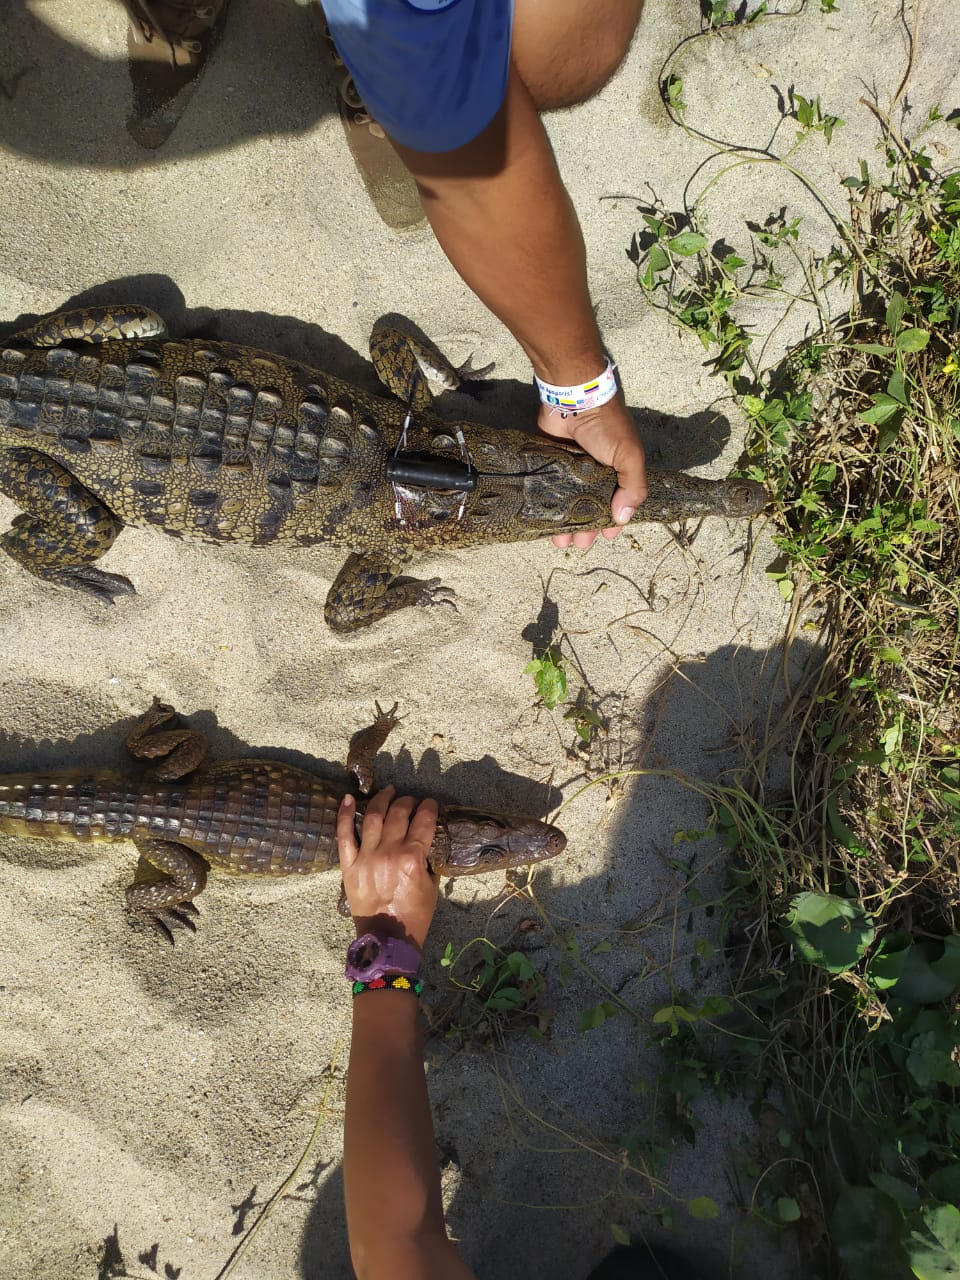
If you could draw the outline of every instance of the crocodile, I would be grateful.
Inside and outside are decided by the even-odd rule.
[[[374,396],[342,380],[275,354],[223,342],[169,338],[163,320],[147,307],[132,305],[59,312],[6,339],[0,351],[0,489],[23,509],[0,541],[0,548],[40,579],[93,593],[106,603],[135,590],[128,579],[95,566],[125,525],[157,528],[176,537],[259,546],[331,544],[349,552],[325,599],[325,620],[336,633],[352,632],[405,607],[453,603],[439,579],[417,580],[400,572],[416,552],[540,538],[559,533],[600,529],[607,524],[617,474],[571,444],[516,430],[442,420],[430,412],[429,362],[416,342],[390,325],[376,326],[370,342],[374,366],[393,397]],[[651,468],[648,497],[633,519],[660,522],[712,514],[738,519],[757,515],[768,501],[764,487],[748,479],[709,480]]]
[[[133,759],[151,763],[139,779],[110,771],[77,770],[0,775],[0,833],[59,841],[133,842],[140,855],[133,883],[125,891],[130,913],[154,925],[172,941],[176,925],[195,929],[193,900],[203,891],[210,868],[235,874],[276,876],[327,871],[338,865],[337,811],[350,786],[271,759],[245,758],[205,763],[208,743],[204,734],[183,724],[172,707],[156,699],[125,740]],[[452,877],[506,870],[553,858],[564,850],[567,838],[558,828],[532,817],[488,813],[459,806],[441,805],[428,861],[432,873]],[[352,738],[346,763],[362,796],[357,805],[357,834],[361,835],[365,800],[373,785],[372,760],[398,722],[396,703],[388,712],[376,704],[376,719]],[[349,905],[341,894],[340,911],[349,915]]]

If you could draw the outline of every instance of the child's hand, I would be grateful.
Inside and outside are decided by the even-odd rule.
[[[337,833],[340,865],[345,890],[358,935],[372,930],[391,933],[414,943],[422,950],[438,897],[436,878],[428,869],[427,856],[436,831],[438,804],[429,798],[418,803],[413,797],[394,798],[394,787],[388,787],[375,795],[365,810],[359,849],[355,838],[356,801],[346,794],[338,812]]]

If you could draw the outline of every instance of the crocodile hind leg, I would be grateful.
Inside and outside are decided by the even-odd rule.
[[[449,605],[455,609],[452,590],[441,585],[439,579],[422,580],[398,575],[390,562],[376,555],[351,553],[334,581],[326,597],[324,617],[331,630],[340,633],[349,633],[363,628],[400,609],[415,606]]]
[[[202,732],[178,725],[179,718],[174,708],[155,698],[151,707],[140,720],[128,736],[125,744],[131,755],[140,760],[160,760],[150,772],[159,781],[178,780],[194,770],[205,759],[208,749],[208,740]],[[172,721],[175,725],[162,731],[161,727]]]
[[[208,866],[201,856],[177,842],[146,838],[135,840],[140,856],[133,883],[126,889],[127,907],[134,915],[147,921],[173,942],[172,926],[181,925],[195,932],[196,926],[191,917],[199,914],[192,901],[204,888],[207,880]]]
[[[27,448],[0,450],[0,490],[25,510],[15,518],[10,529],[0,537],[0,548],[35,576],[54,583],[89,592],[104,602],[112,603],[117,594],[134,593],[134,588],[127,578],[97,569],[92,563],[109,549],[123,524],[63,466],[39,451]]]
[[[431,385],[441,390],[459,390],[478,397],[480,387],[468,386],[467,382],[480,382],[494,370],[494,363],[475,368],[470,357],[459,367],[453,365],[433,343],[428,343],[385,322],[379,321],[372,327],[369,348],[374,367],[383,385],[414,411],[428,410],[435,397]]]
[[[167,337],[167,327],[162,318],[150,308],[137,304],[68,309],[43,318],[35,324],[8,337],[5,342],[18,346],[52,347],[68,341],[97,343],[115,340],[160,339]]]

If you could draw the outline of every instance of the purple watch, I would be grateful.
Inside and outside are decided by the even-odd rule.
[[[366,932],[348,946],[345,976],[352,981],[369,982],[388,975],[400,975],[413,979],[419,978],[422,957],[419,949],[414,945],[393,937],[388,937]]]

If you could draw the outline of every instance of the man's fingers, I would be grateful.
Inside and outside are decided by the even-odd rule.
[[[628,523],[638,507],[647,497],[648,489],[644,450],[637,440],[638,449],[629,450],[629,462],[623,467],[617,467],[619,486],[612,499],[612,515],[617,524],[622,525]]]
[[[393,786],[387,786],[372,798],[365,811],[363,820],[361,846],[365,850],[375,846],[379,842],[383,828],[384,817],[395,792]]]
[[[354,798],[348,794],[343,797],[338,811],[336,828],[339,859],[342,868],[349,868],[356,859],[358,852],[356,840],[354,822],[356,813],[356,804]]]
[[[405,796],[393,801],[384,820],[381,838],[382,843],[400,843],[406,838],[411,815],[416,802],[413,797]]]
[[[428,853],[435,836],[438,818],[438,807],[436,801],[429,799],[424,799],[420,803],[409,825],[407,837],[409,841],[415,841],[423,844]]]

